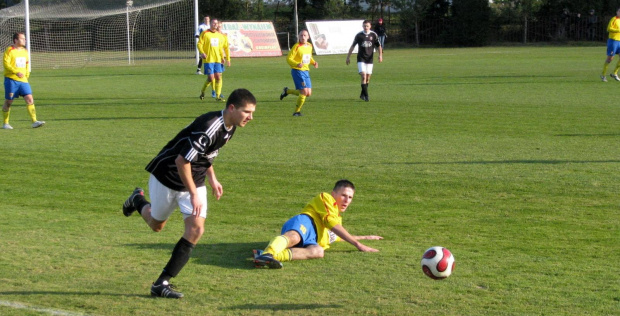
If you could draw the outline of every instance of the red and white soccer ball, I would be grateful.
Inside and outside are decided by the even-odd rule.
[[[430,248],[426,250],[422,258],[421,263],[422,269],[425,274],[429,277],[436,280],[444,279],[450,276],[453,270],[455,261],[454,257],[450,251],[446,248],[438,246]]]

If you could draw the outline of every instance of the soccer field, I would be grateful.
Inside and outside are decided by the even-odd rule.
[[[232,141],[222,149],[213,166],[225,192],[219,202],[210,197],[206,231],[189,262],[173,282],[186,296],[181,300],[150,298],[149,291],[184,229],[180,213],[175,213],[161,233],[153,233],[137,215],[125,219],[120,207],[135,186],[147,187],[148,174],[143,168],[175,134],[202,113],[223,108],[223,104],[197,98],[205,76],[196,76],[192,60],[138,67],[36,70],[31,78],[38,118],[48,124],[32,130],[22,98],[14,102],[10,119],[14,130],[0,130],[0,315],[364,315],[620,315],[620,123],[619,81],[600,82],[599,76],[605,56],[605,47],[491,47],[487,48],[386,50],[383,64],[376,63],[369,89],[371,102],[361,102],[355,65],[345,66],[345,56],[315,56],[320,68],[310,68],[314,94],[305,103],[302,117],[292,117],[296,96],[278,100],[282,87],[293,85],[285,58],[235,59],[224,74],[224,95],[239,87],[249,88],[259,100],[253,121],[236,132]],[[342,177],[354,181],[358,192],[344,216],[344,225],[353,235],[382,235],[384,240],[363,242],[381,252],[363,254],[347,243],[336,243],[321,260],[285,262],[283,270],[255,269],[250,260],[252,248],[264,248],[288,218],[296,214],[317,193],[328,190]],[[429,246],[446,246],[457,258],[452,277],[438,282],[424,276],[420,267],[421,255]]]

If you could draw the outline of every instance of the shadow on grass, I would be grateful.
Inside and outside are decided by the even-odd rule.
[[[310,310],[322,308],[342,308],[342,305],[332,304],[266,304],[262,305],[256,304],[242,304],[244,305],[239,305],[221,309],[222,310],[259,310],[282,311],[307,310]]]
[[[67,118],[65,119],[61,118],[57,119],[53,119],[53,121],[98,121],[107,120],[111,121],[128,120],[158,120],[179,119],[183,119],[194,120],[197,116],[185,117],[175,117],[171,116],[163,117],[150,117],[142,116],[140,117],[105,117],[93,118],[95,117],[87,118]],[[24,121],[28,121],[25,118]]]
[[[106,293],[98,291],[90,292],[79,292],[57,291],[0,291],[0,296],[5,295],[60,295],[64,296],[69,295],[78,295],[97,296],[128,297],[143,297],[147,298],[153,297],[149,294],[145,295],[139,294],[114,293]]]
[[[464,161],[442,162],[384,162],[379,164],[390,165],[434,165],[469,164],[536,164],[572,164],[601,163],[620,163],[620,160],[554,160],[501,160],[497,161]]]
[[[255,269],[252,259],[252,249],[262,249],[268,244],[268,240],[264,242],[244,243],[198,243],[191,255],[191,262],[204,265],[209,265],[232,269]],[[175,246],[175,243],[155,243],[151,244],[127,244],[127,246],[142,249],[160,249],[170,254]],[[165,266],[165,261],[161,263]]]
[[[609,133],[605,134],[557,134],[553,136],[564,137],[615,137],[620,136],[620,133]]]

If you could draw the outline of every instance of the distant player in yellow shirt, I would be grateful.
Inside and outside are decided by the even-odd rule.
[[[353,183],[347,180],[338,180],[331,193],[322,192],[314,198],[303,208],[302,213],[291,218],[283,225],[280,236],[274,237],[264,251],[254,250],[254,262],[256,267],[267,267],[275,269],[282,268],[282,262],[296,260],[323,258],[325,249],[329,248],[332,242],[344,240],[355,246],[359,250],[365,252],[378,252],[378,250],[362,244],[359,240],[379,240],[384,238],[376,235],[362,236],[353,236],[342,226],[342,215],[352,201],[355,190]]]
[[[226,34],[221,31],[222,23],[223,23],[220,19],[218,22],[217,31],[224,36],[226,40],[223,45],[222,44],[224,53],[222,60],[222,66],[222,71],[220,74],[220,81],[222,88],[223,86],[223,74],[225,71],[225,66],[223,62],[225,58],[228,62],[228,66],[230,66],[230,41],[227,34]],[[218,95],[223,101],[225,99],[223,93],[222,95],[221,91],[219,95],[216,94],[215,90],[212,90],[212,97],[217,99]]]
[[[620,8],[616,11],[616,16],[611,19],[608,25],[607,30],[609,33],[609,38],[607,42],[607,58],[606,58],[601,76],[601,80],[606,83],[607,81],[606,75],[608,67],[612,60],[615,55],[620,54]],[[616,80],[620,82],[620,77],[618,77],[618,72],[620,68],[620,60],[619,60],[614,70],[610,75],[612,77]]]
[[[2,108],[3,120],[3,124],[2,128],[10,130],[14,128],[9,124],[10,112],[10,108],[15,97],[23,96],[26,103],[26,107],[32,121],[32,127],[36,128],[45,124],[45,121],[37,121],[34,102],[32,94],[32,90],[28,81],[30,73],[30,67],[27,50],[25,47],[26,43],[25,34],[20,32],[13,35],[13,45],[8,47],[5,51],[3,61],[4,73],[5,101]]]
[[[211,20],[211,25],[210,29],[201,33],[197,46],[200,56],[203,60],[204,72],[208,77],[201,90],[200,100],[203,100],[205,91],[209,85],[213,85],[217,96],[216,101],[225,101],[225,99],[221,97],[222,81],[221,82],[222,66],[225,61],[227,61],[230,68],[230,56],[229,54],[224,57],[224,48],[228,46],[226,36],[217,31],[219,21],[215,18]]]
[[[296,104],[296,109],[293,116],[301,116],[301,110],[306,98],[310,96],[312,92],[312,86],[309,71],[309,64],[313,64],[315,68],[318,68],[318,63],[312,57],[312,52],[313,46],[308,42],[309,34],[307,30],[302,30],[298,36],[299,41],[292,47],[287,56],[287,61],[291,68],[291,75],[295,84],[295,90],[290,90],[286,86],[280,96],[280,101],[289,94],[293,94],[298,96]]]

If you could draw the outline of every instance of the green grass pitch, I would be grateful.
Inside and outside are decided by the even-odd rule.
[[[293,85],[285,58],[235,59],[224,75],[224,94],[239,86],[250,89],[259,99],[254,120],[240,130],[215,161],[215,171],[225,190],[220,202],[210,198],[206,232],[185,269],[173,281],[186,296],[182,301],[150,298],[149,287],[160,272],[182,232],[182,219],[177,211],[161,233],[152,233],[137,215],[125,219],[120,206],[135,186],[147,186],[146,164],[172,136],[198,115],[224,107],[212,99],[197,99],[204,77],[192,74],[196,69],[190,60],[136,67],[36,70],[31,79],[39,119],[48,122],[43,128],[31,129],[22,98],[14,103],[11,117],[12,131],[0,130],[0,315],[265,315],[421,315],[617,315],[620,311],[620,81],[601,82],[599,76],[605,56],[605,47],[506,47],[502,48],[386,50],[384,63],[376,63],[369,90],[371,102],[361,102],[355,65],[345,66],[345,56],[316,56],[320,68],[311,70],[313,93],[303,108],[304,117],[292,117],[295,95],[279,100],[281,88]],[[363,254],[344,242],[334,245],[323,260],[288,262],[282,270],[256,270],[250,262],[252,248],[263,248],[289,217],[299,212],[308,200],[343,177],[357,184],[356,196],[344,217],[344,225],[353,235],[378,234],[385,240],[364,242],[381,252]],[[437,245],[449,248],[457,259],[453,276],[436,282],[423,275],[419,263],[425,249]]]

